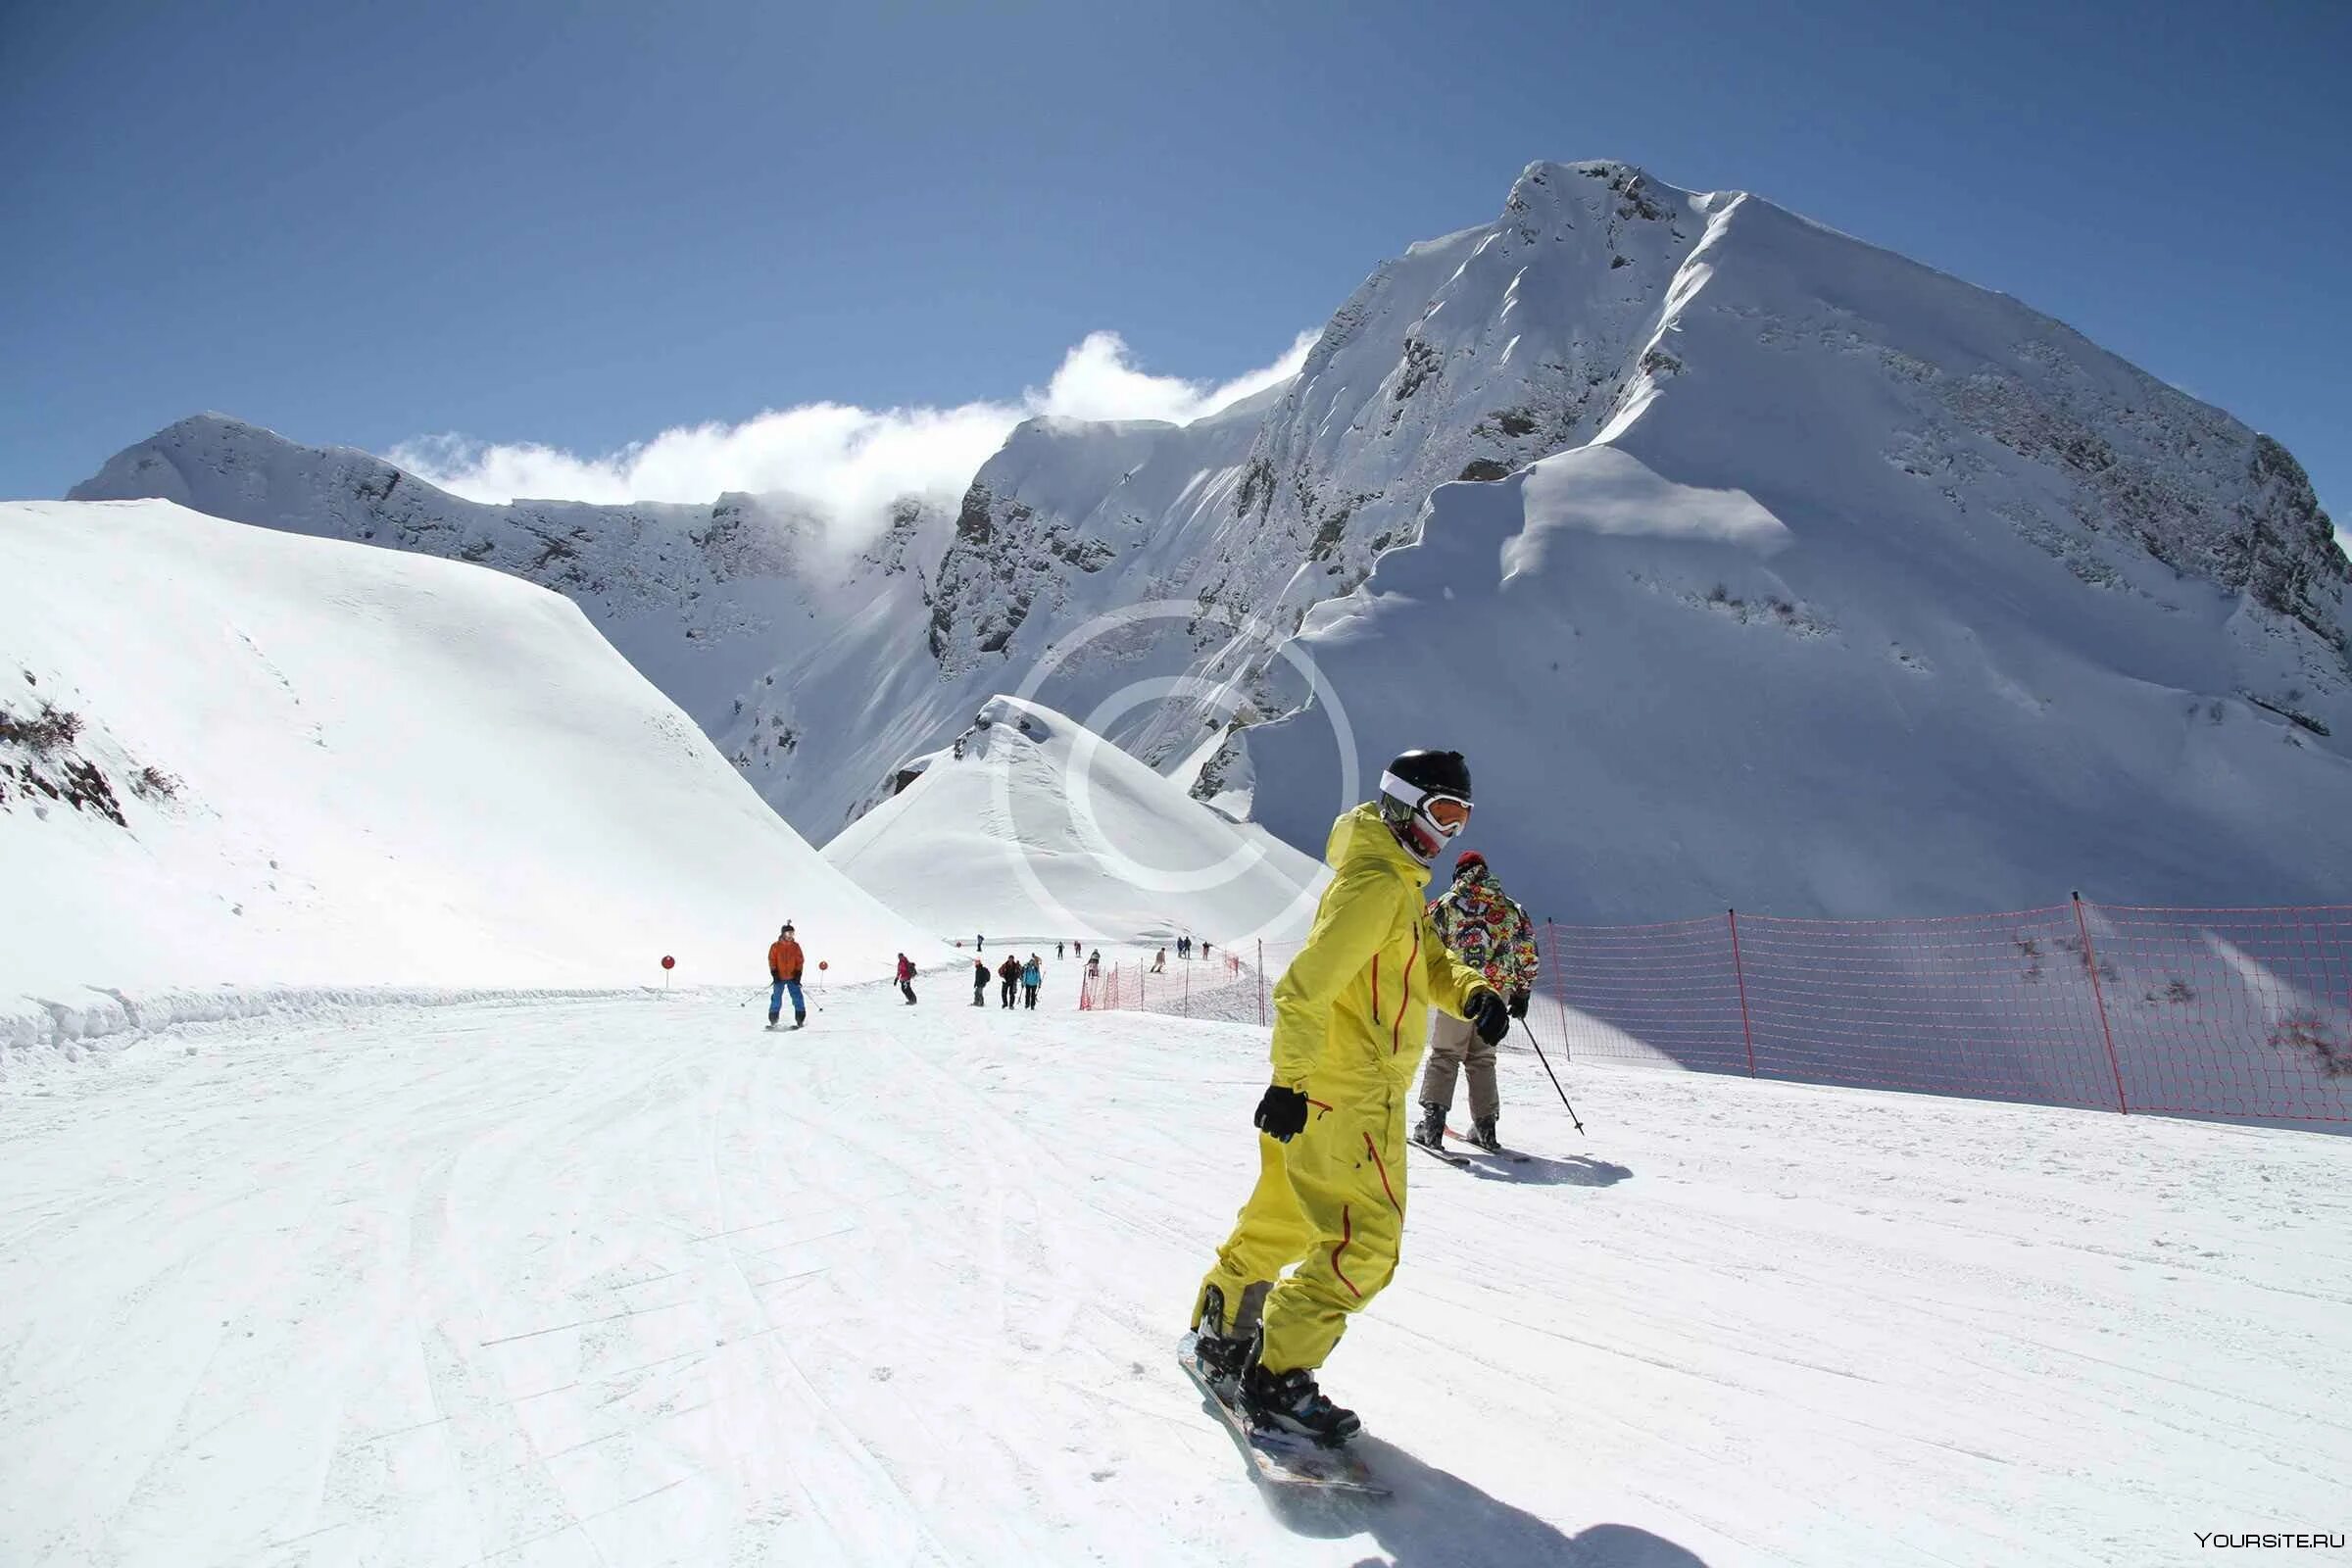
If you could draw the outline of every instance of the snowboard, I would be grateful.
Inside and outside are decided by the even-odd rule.
[[[1497,1151],[1487,1151],[1473,1142],[1464,1134],[1448,1126],[1446,1131],[1447,1136],[1463,1144],[1475,1153],[1459,1157],[1473,1158],[1483,1155],[1490,1158],[1498,1158],[1521,1163],[1528,1162],[1531,1158],[1530,1154],[1505,1148]]]
[[[1376,1497],[1389,1496],[1389,1489],[1376,1479],[1361,1456],[1348,1446],[1326,1447],[1288,1433],[1264,1431],[1253,1426],[1239,1406],[1222,1396],[1200,1371],[1193,1353],[1197,1335],[1189,1330],[1178,1342],[1178,1361],[1247,1455],[1256,1474],[1269,1484],[1295,1490]]]

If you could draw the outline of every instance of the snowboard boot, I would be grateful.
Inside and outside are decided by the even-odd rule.
[[[1433,1150],[1442,1150],[1446,1108],[1441,1104],[1425,1102],[1422,1105],[1423,1117],[1410,1134],[1413,1141]]]
[[[1226,1305],[1221,1290],[1212,1284],[1203,1288],[1194,1326],[1196,1332],[1195,1360],[1201,1374],[1221,1398],[1233,1399],[1253,1355],[1253,1336],[1228,1332]]]
[[[1486,1117],[1474,1122],[1469,1140],[1473,1145],[1490,1153],[1500,1153],[1501,1150],[1496,1131],[1497,1118]]]
[[[1321,1446],[1334,1447],[1344,1445],[1362,1429],[1355,1413],[1338,1406],[1319,1392],[1312,1370],[1301,1368],[1274,1374],[1261,1364],[1251,1365],[1242,1381],[1242,1407],[1257,1427],[1303,1436]]]

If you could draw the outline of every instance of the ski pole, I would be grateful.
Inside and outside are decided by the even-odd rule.
[[[1559,1083],[1530,1026],[1522,1017],[1520,1021],[1523,1030],[1537,1054],[1570,1116],[1577,1131],[1582,1135],[1585,1130]]]

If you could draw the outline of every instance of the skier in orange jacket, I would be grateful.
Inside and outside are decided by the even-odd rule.
[[[771,997],[768,1014],[768,1028],[778,1027],[784,996],[789,993],[794,1006],[794,1028],[802,1027],[806,1021],[806,1007],[801,982],[805,966],[805,956],[795,937],[793,923],[786,921],[768,951],[768,965],[771,981]]]

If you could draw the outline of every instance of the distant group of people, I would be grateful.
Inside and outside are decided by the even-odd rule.
[[[1213,945],[1205,941],[1197,942],[1191,936],[1180,936],[1174,943],[1177,958],[1188,961],[1196,956],[1196,945],[1199,958],[1206,959],[1209,956]],[[1164,946],[1156,950],[1149,970],[1152,973],[1164,973],[1168,957],[1168,950]]]
[[[990,983],[997,983],[1000,1006],[1035,1010],[1045,978],[1042,954],[1033,951],[1024,958],[1010,952],[993,969],[984,957],[974,956],[972,1005],[985,1006]],[[771,986],[767,1026],[780,1029],[783,1004],[789,998],[793,1008],[793,1029],[806,1026],[807,1004],[803,984],[807,962],[792,922],[786,921],[768,951],[768,967]],[[1079,938],[1054,942],[1054,956],[1057,961],[1084,954],[1084,974],[1088,980],[1100,979],[1103,960],[1100,949],[1088,949]],[[919,971],[909,955],[898,953],[893,978],[906,1005],[917,1005],[918,999],[913,983]],[[1177,957],[1208,956],[1212,945],[1187,936],[1175,940]],[[1150,972],[1164,973],[1169,952],[1165,946],[1155,951]],[[985,948],[985,933],[975,933],[975,952]]]
[[[1001,988],[1001,1005],[1007,1010],[1015,1006],[1016,995],[1026,1008],[1034,1010],[1043,979],[1042,958],[1034,952],[1024,960],[1009,954],[993,973]],[[975,956],[973,972],[973,1006],[984,1006],[986,991],[991,979],[991,970],[984,959]]]

